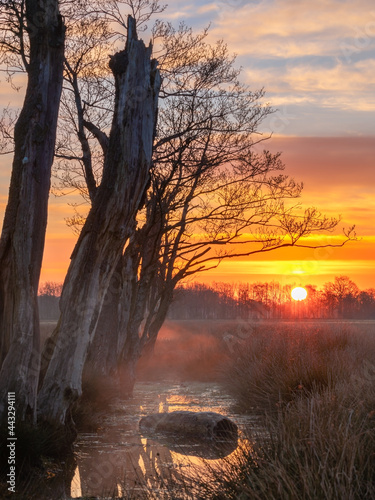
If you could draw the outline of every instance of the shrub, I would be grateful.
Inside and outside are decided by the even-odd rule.
[[[216,477],[216,487],[201,483],[202,495],[205,490],[204,497],[214,499],[273,499],[338,500],[347,499],[362,500],[375,498],[375,390],[370,382],[363,382],[360,388],[354,383],[337,385],[335,391],[329,389],[319,392],[312,393],[309,397],[301,398],[279,411],[276,418],[268,418],[265,423],[267,432],[262,436],[258,436],[252,447],[243,448],[238,459],[233,462],[228,462]]]

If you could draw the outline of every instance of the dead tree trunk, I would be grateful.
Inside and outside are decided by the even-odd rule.
[[[84,379],[90,379],[93,375],[103,377],[110,375],[116,365],[117,355],[117,345],[119,332],[120,298],[123,292],[122,271],[123,259],[119,259],[116,269],[111,278],[110,282],[101,310],[98,322],[89,347],[84,369]]]
[[[144,226],[134,234],[128,245],[116,271],[112,277],[110,287],[114,291],[107,294],[100,315],[95,334],[90,346],[85,367],[85,378],[98,373],[110,378],[117,389],[119,395],[126,396],[132,392],[134,381],[134,369],[140,356],[141,325],[146,318],[150,294],[157,275],[162,227],[160,216],[155,214],[157,202],[148,205],[147,220]]]
[[[110,280],[126,242],[134,230],[136,213],[140,208],[149,179],[160,79],[156,61],[150,61],[152,47],[146,48],[143,42],[137,39],[134,20],[128,17],[128,37],[125,49],[112,57],[110,64],[116,82],[115,108],[101,184],[97,191],[93,204],[74,251],[64,286],[60,303],[61,313],[58,338],[38,399],[39,417],[55,426],[66,425],[72,403],[81,395],[82,373],[90,341],[98,320],[101,308]],[[137,96],[135,90],[141,88]]]
[[[29,60],[26,64],[28,80],[24,104],[14,130],[14,145],[15,149],[9,195],[0,242],[0,347],[1,366],[0,379],[0,414],[4,411],[7,391],[15,391],[17,400],[18,416],[23,419],[28,412],[35,418],[37,388],[40,358],[37,295],[45,238],[48,200],[56,134],[57,119],[62,85],[65,29],[58,7],[58,0],[26,0],[26,18],[30,44]]]

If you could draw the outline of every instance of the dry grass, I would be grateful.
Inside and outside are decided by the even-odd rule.
[[[318,499],[333,500],[369,500],[375,498],[375,428],[374,409],[375,391],[371,383],[358,387],[341,384],[333,390],[327,389],[320,394],[314,394],[309,397],[299,399],[278,413],[277,418],[267,419],[266,426],[269,435],[263,438],[258,436],[253,449],[244,449],[237,462],[228,464],[221,471],[215,487],[205,484],[200,486],[205,493],[203,497],[214,499],[237,499],[314,500]]]
[[[214,499],[295,499],[362,500],[375,498],[375,352],[375,337],[341,328],[333,332],[331,328],[293,328],[280,326],[272,332],[266,330],[253,332],[244,344],[245,349],[235,354],[230,371],[232,387],[241,407],[250,411],[255,406],[264,416],[265,433],[254,441],[254,449],[244,449],[237,462],[226,465],[218,477],[216,486],[202,484],[203,497]]]
[[[233,349],[231,359],[224,374],[224,382],[236,398],[242,411],[262,411],[273,412],[297,398],[330,388],[339,382],[348,382],[354,374],[361,370],[366,359],[370,364],[375,358],[375,338],[363,332],[352,330],[345,326],[321,326],[282,324],[271,326],[267,325],[251,331],[247,337]]]

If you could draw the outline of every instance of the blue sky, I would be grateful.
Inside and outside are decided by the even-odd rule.
[[[359,136],[374,134],[375,85],[375,4],[368,0],[346,1],[332,0],[302,1],[286,0],[224,0],[217,2],[206,0],[195,0],[190,2],[175,0],[170,2],[163,16],[176,24],[182,20],[198,30],[211,23],[210,37],[213,41],[221,38],[226,41],[230,50],[238,55],[237,64],[243,68],[242,78],[254,88],[265,87],[267,99],[280,113],[263,125],[267,128],[272,128],[275,134],[305,136]]]

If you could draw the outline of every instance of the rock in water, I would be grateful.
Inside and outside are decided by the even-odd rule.
[[[142,433],[150,433],[175,434],[180,438],[184,437],[207,438],[218,440],[223,440],[227,439],[232,440],[238,438],[238,427],[231,420],[224,416],[214,412],[175,411],[170,413],[157,413],[143,417],[138,424]]]

